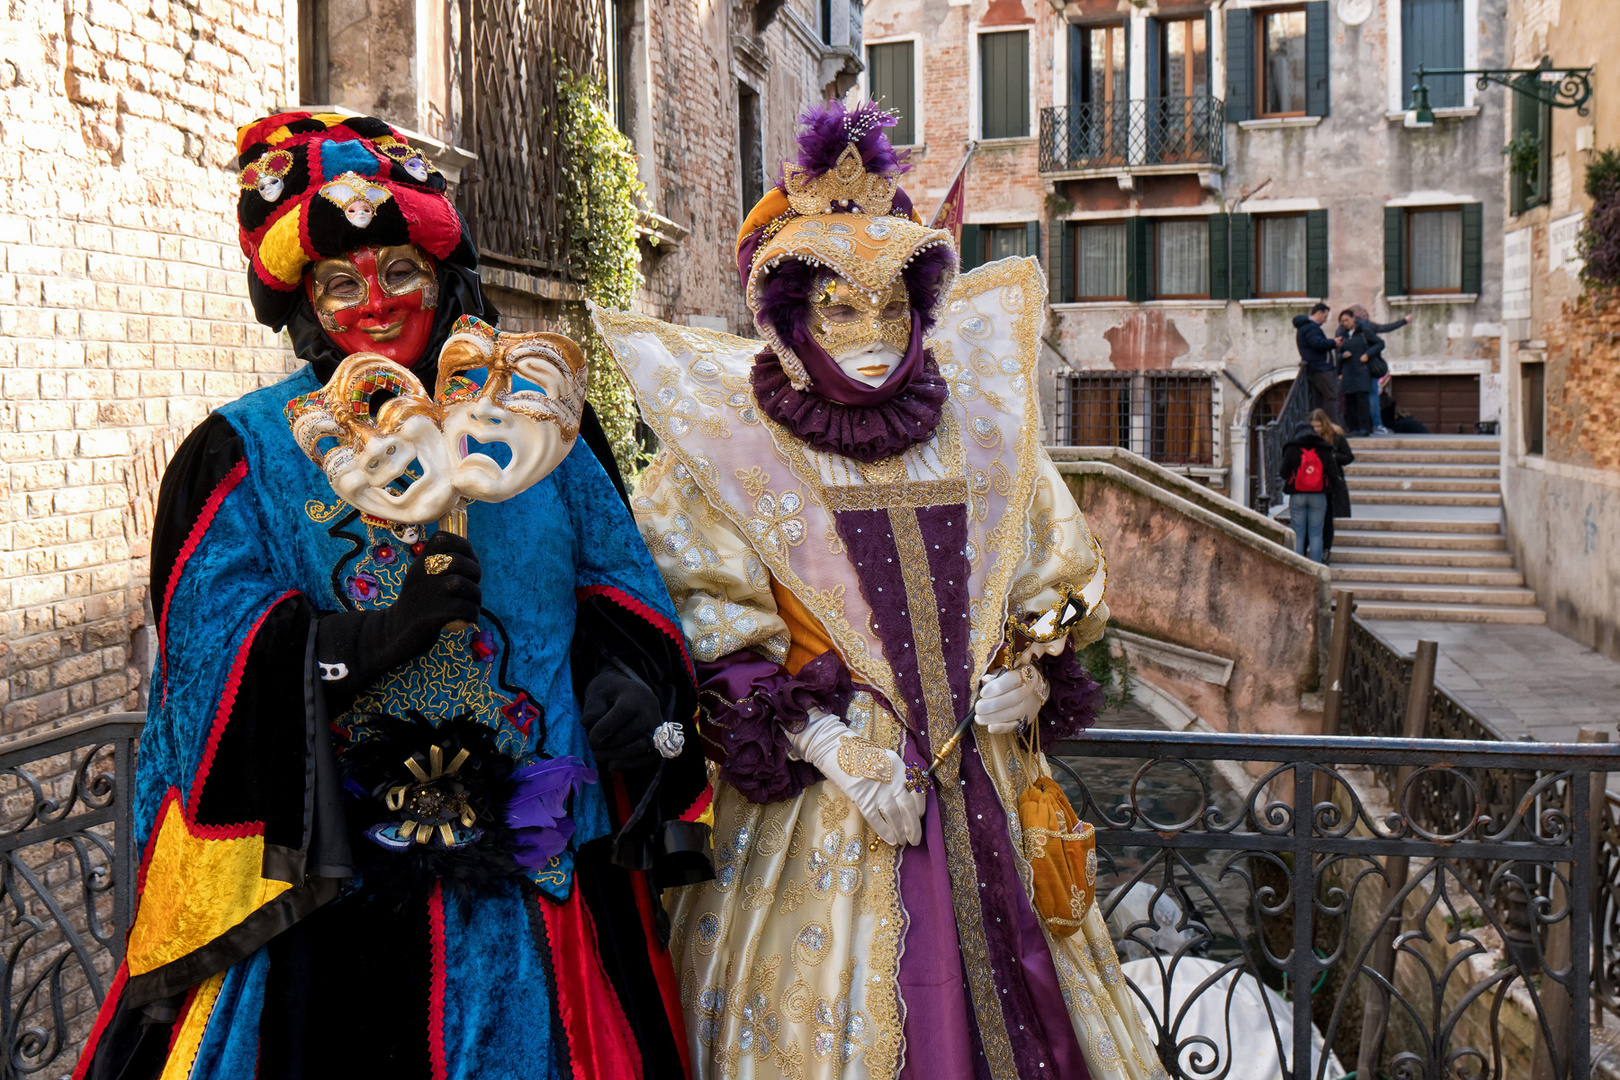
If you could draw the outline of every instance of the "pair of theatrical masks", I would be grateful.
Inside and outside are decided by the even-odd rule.
[[[325,473],[337,497],[368,516],[397,525],[436,522],[472,501],[502,502],[522,494],[554,470],[569,453],[578,435],[587,389],[587,364],[579,346],[558,334],[501,332],[469,318],[460,323],[440,352],[436,385],[431,395],[411,371],[379,354],[362,352],[348,356],[323,388],[293,401],[287,409],[296,442]]]

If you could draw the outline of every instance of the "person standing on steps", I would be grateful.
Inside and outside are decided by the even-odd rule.
[[[1350,517],[1352,512],[1347,482],[1343,474],[1343,469],[1355,461],[1354,455],[1343,430],[1331,420],[1323,410],[1315,410],[1308,420],[1314,431],[1333,446],[1333,457],[1339,467],[1338,484],[1328,491],[1328,508],[1323,528],[1323,562],[1330,562],[1334,539],[1335,522],[1337,517]]]
[[[1329,440],[1336,427],[1323,409],[1312,412],[1311,423],[1301,424],[1283,450],[1282,471],[1286,479],[1284,489],[1289,496],[1290,523],[1295,532],[1297,552],[1319,563],[1325,563],[1325,532],[1331,506],[1342,506],[1348,516],[1348,492],[1334,442]],[[1330,437],[1323,437],[1324,428]]]
[[[1335,422],[1339,422],[1339,379],[1335,364],[1336,351],[1344,342],[1328,338],[1323,328],[1331,308],[1326,303],[1316,303],[1308,315],[1295,316],[1293,320],[1300,359],[1311,389],[1312,407],[1326,410]]]
[[[1376,396],[1376,382],[1369,369],[1369,343],[1367,337],[1360,333],[1353,312],[1347,308],[1339,314],[1340,344],[1338,355],[1339,383],[1344,399],[1346,425],[1354,436],[1370,435],[1374,426],[1371,398]]]
[[[1384,435],[1393,433],[1383,422],[1378,388],[1389,373],[1388,363],[1383,354],[1387,347],[1380,335],[1402,328],[1410,321],[1406,316],[1388,324],[1379,324],[1372,322],[1368,311],[1364,305],[1356,304],[1348,308],[1354,317],[1354,330],[1368,342],[1366,352],[1369,373],[1374,382],[1374,390],[1369,397],[1369,403],[1373,435]]]

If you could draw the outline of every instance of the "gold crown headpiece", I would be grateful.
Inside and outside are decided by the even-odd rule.
[[[890,215],[899,182],[899,170],[880,173],[867,171],[856,140],[852,138],[832,169],[817,176],[810,170],[795,163],[783,163],[783,181],[789,205],[799,216],[853,211],[872,216]]]

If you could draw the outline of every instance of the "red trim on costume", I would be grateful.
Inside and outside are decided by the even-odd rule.
[[[680,820],[687,822],[694,822],[706,812],[711,804],[713,795],[712,787],[706,785],[692,805],[680,815]]]
[[[446,1080],[448,1072],[444,1039],[444,1002],[446,983],[446,953],[445,922],[441,881],[436,881],[428,902],[431,942],[429,1016],[429,1040],[430,1060],[433,1080]]]
[[[164,686],[160,705],[166,700],[167,684],[167,621],[173,597],[187,562],[198,546],[225,499],[248,473],[246,458],[236,463],[214,488],[194,524],[169,576],[158,621],[158,643]]]
[[[71,1080],[84,1080],[94,1057],[98,1042],[110,1020],[117,1010],[119,1001],[128,977],[127,962],[121,962],[116,972],[108,993],[103,1001],[94,1025],[87,1039],[75,1070]]]
[[[652,893],[644,871],[628,871],[632,894],[635,899],[650,965],[659,990],[662,1005],[679,1052],[683,1073],[689,1079],[692,1075],[689,1048],[684,1038],[685,1024],[678,987],[671,959],[657,932],[652,909]],[[631,811],[627,788],[616,774],[607,774],[605,782],[621,821],[627,819]],[[710,790],[706,785],[700,801],[706,807]]]
[[[623,590],[609,585],[598,584],[576,589],[576,600],[581,600],[594,596],[604,596],[651,623],[676,643],[691,675],[696,678],[695,668],[688,653],[684,636],[678,624]]]
[[[621,1003],[601,963],[593,921],[580,896],[580,889],[574,888],[565,903],[553,903],[537,897],[529,902],[538,904],[544,918],[551,952],[558,1012],[568,1039],[574,1080],[642,1080],[643,1067],[639,1049]]]
[[[233,707],[245,669],[249,653],[259,630],[270,613],[283,601],[300,593],[296,590],[288,590],[273,600],[261,613],[242,641],[221,694],[219,707],[195,775],[191,783],[187,820],[193,825],[193,834],[211,839],[226,839],[262,833],[264,823],[258,822],[235,826],[200,826],[195,823],[196,806]]]

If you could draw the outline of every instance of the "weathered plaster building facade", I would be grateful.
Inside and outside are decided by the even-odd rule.
[[[1505,238],[1505,382],[1507,390],[1503,432],[1502,488],[1509,539],[1554,628],[1620,660],[1620,347],[1620,309],[1611,290],[1583,288],[1577,238],[1592,201],[1584,193],[1584,175],[1595,151],[1620,146],[1620,81],[1606,55],[1620,36],[1620,7],[1602,0],[1511,0],[1512,67],[1529,68],[1546,60],[1559,67],[1593,67],[1590,115],[1524,104],[1505,122],[1503,142],[1524,130],[1533,133],[1538,156],[1531,168],[1509,175]]]
[[[1248,502],[1251,428],[1270,417],[1298,366],[1290,320],[1320,297],[1338,308],[1361,302],[1382,322],[1409,315],[1413,325],[1388,336],[1403,405],[1452,431],[1498,417],[1501,322],[1499,228],[1504,102],[1455,78],[1434,95],[1439,121],[1428,130],[1407,127],[1405,111],[1412,67],[1501,65],[1507,58],[1503,0],[1315,0],[1311,3],[1077,0],[874,0],[866,10],[867,89],[910,117],[900,130],[915,146],[910,187],[929,210],[942,198],[969,142],[978,142],[967,183],[965,256],[969,262],[1017,254],[1039,254],[1051,280],[1053,313],[1045,365],[1049,437],[1055,442],[1129,446]]]
[[[620,113],[641,154],[649,193],[645,304],[667,318],[722,314],[730,330],[744,329],[730,246],[749,185],[764,183],[763,162],[786,153],[794,116],[809,100],[848,89],[859,70],[860,5],[777,2],[506,0],[268,0],[179,4],[163,0],[17,0],[0,38],[0,528],[0,735],[101,712],[142,708],[152,621],[146,561],[158,484],[173,449],[210,409],[287,374],[296,364],[285,342],[253,321],[235,223],[237,126],[285,107],[331,107],[379,115],[412,133],[454,184],[486,257],[484,277],[509,327],[549,325],[578,290],[569,280],[549,109],[556,107],[557,70],[525,60],[559,54],[578,70],[635,70]],[[739,153],[740,131],[759,136],[751,159]]]

